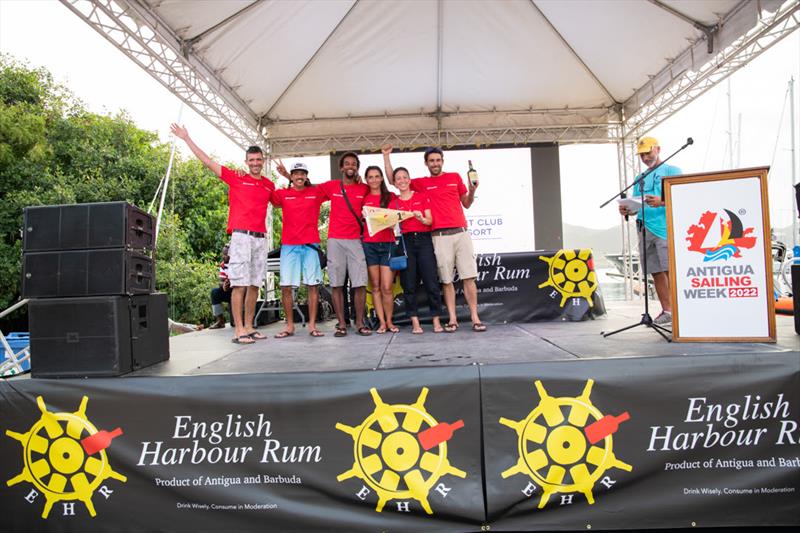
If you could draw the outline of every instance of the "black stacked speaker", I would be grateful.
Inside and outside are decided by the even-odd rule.
[[[155,293],[155,267],[153,252],[155,223],[153,217],[140,209],[125,202],[100,203],[29,207],[24,209],[22,297],[30,298],[29,313],[32,376],[36,378],[117,376],[169,359],[169,340],[166,295]]]

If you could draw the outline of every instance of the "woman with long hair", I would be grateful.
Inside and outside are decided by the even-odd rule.
[[[415,192],[410,189],[411,180],[407,168],[399,167],[393,170],[394,183],[400,192],[399,199],[395,202],[400,210],[414,212],[414,218],[402,221],[401,228],[407,255],[407,268],[400,273],[405,299],[406,310],[412,324],[412,334],[422,334],[423,330],[419,323],[416,289],[421,278],[427,294],[434,333],[440,333],[444,331],[440,321],[440,315],[442,311],[442,302],[441,289],[437,272],[437,264],[431,234],[432,217],[428,198],[423,192]]]
[[[392,291],[395,276],[393,271],[389,268],[389,263],[395,244],[394,228],[387,228],[372,236],[365,232],[363,238],[363,246],[366,259],[369,278],[372,289],[372,301],[379,323],[376,333],[381,334],[388,331],[396,334],[400,330],[392,323],[394,299]],[[377,166],[368,166],[365,171],[365,178],[369,191],[364,200],[363,206],[387,208],[396,201],[396,195],[389,191],[384,180],[383,171]]]

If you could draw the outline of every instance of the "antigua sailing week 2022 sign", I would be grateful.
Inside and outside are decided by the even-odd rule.
[[[775,341],[775,327],[766,179],[767,168],[758,168],[706,174],[689,175],[665,179],[670,250],[670,276],[673,306],[673,336],[675,340],[701,341],[708,340],[753,341]]]

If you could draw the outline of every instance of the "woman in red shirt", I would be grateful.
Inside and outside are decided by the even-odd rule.
[[[414,218],[401,222],[401,228],[408,258],[407,268],[400,273],[404,294],[407,313],[412,323],[412,334],[422,334],[423,330],[419,324],[416,290],[421,277],[427,294],[434,332],[439,333],[444,332],[440,320],[442,309],[442,298],[431,234],[432,217],[428,197],[424,192],[415,192],[410,189],[411,181],[408,171],[403,166],[393,170],[394,184],[401,191],[397,203],[400,210],[414,212]]]
[[[393,228],[387,228],[372,236],[366,231],[363,236],[363,246],[372,293],[372,300],[379,323],[376,333],[381,334],[388,331],[396,334],[400,330],[392,323],[394,299],[392,291],[395,275],[388,265],[396,242]],[[364,198],[363,206],[388,208],[390,204],[395,202],[397,197],[388,190],[381,169],[376,166],[368,166],[365,172],[365,179],[370,191]]]

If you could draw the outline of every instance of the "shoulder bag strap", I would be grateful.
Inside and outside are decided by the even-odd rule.
[[[340,182],[341,191],[347,205],[349,209],[353,215],[356,219],[359,225],[361,235],[363,238],[364,228],[363,223],[360,216],[356,214],[355,210],[353,208],[345,191],[344,183],[343,178]]]

